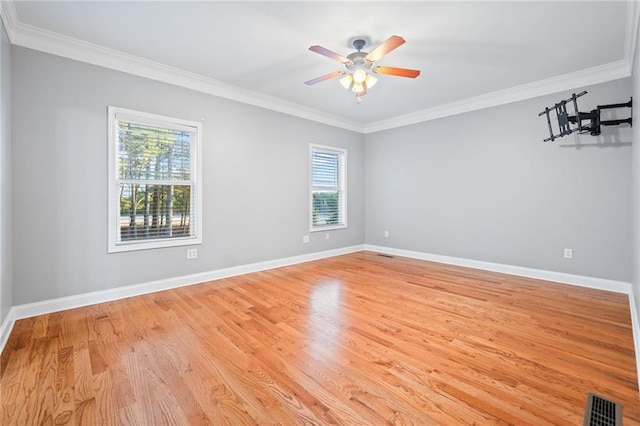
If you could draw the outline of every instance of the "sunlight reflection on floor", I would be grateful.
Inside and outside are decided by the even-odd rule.
[[[324,359],[333,358],[336,350],[340,347],[339,342],[342,336],[343,326],[343,322],[342,285],[339,281],[333,281],[325,284],[320,284],[316,286],[312,292],[309,315],[309,334],[310,338],[308,351],[311,357]]]

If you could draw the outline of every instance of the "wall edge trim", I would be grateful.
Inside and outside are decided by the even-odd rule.
[[[12,330],[15,323],[15,310],[13,306],[9,311],[3,322],[0,325],[0,354],[1,354],[8,340]]]
[[[633,286],[631,286],[630,291],[628,296],[629,298],[630,312],[632,327],[632,331],[634,343],[634,347],[636,360],[636,378],[638,382],[638,388],[640,392],[640,380],[638,380],[640,376],[640,319],[638,316],[638,312],[636,308]]]
[[[524,277],[564,284],[574,285],[589,288],[626,294],[630,294],[631,290],[631,283],[591,277],[552,271],[495,263],[462,258],[427,253],[387,247],[365,244],[365,250],[370,251],[446,264],[454,265]]]
[[[531,99],[556,93],[565,92],[568,97],[571,91],[580,88],[613,81],[631,76],[631,65],[626,59],[599,66],[522,85],[484,94],[478,96],[449,103],[395,117],[366,124],[364,133],[368,134],[452,116]],[[543,104],[540,109],[545,109]]]

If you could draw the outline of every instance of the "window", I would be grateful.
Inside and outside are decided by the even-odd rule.
[[[316,145],[310,145],[311,215],[311,232],[318,231],[343,228],[347,228],[346,199],[346,171],[347,151],[343,149]]]
[[[201,244],[201,201],[200,172],[201,124],[199,123],[117,108],[109,106],[109,223],[108,230],[109,252],[115,252],[196,244]]]

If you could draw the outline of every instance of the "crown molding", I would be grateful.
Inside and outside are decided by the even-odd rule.
[[[4,24],[7,35],[10,43],[13,43],[13,29],[17,26],[19,22],[16,10],[13,2],[9,2],[2,0],[0,0],[0,15]]]
[[[625,31],[624,59],[619,61],[588,69],[441,105],[407,114],[365,124],[268,95],[235,86],[204,76],[59,34],[20,22],[13,2],[0,0],[0,13],[11,44],[166,83],[313,121],[364,134],[372,133],[519,101],[568,90],[615,80],[631,76],[640,18],[640,6],[636,0],[628,1]]]
[[[631,76],[631,65],[626,59],[616,62],[527,84],[482,95],[434,107],[399,116],[366,124],[364,134],[372,133],[455,115],[511,103],[568,90],[615,80]]]
[[[364,128],[363,124],[272,96],[228,84],[214,79],[108,48],[22,23],[15,18],[15,13],[8,12],[7,16],[13,18],[5,20],[12,45],[18,46],[138,76],[178,86],[259,107],[353,131],[363,133]],[[3,8],[16,10],[11,3],[2,2]]]
[[[638,32],[638,24],[640,20],[640,8],[637,0],[627,1],[627,17],[625,31],[625,41],[624,52],[625,58],[633,68]]]
[[[625,30],[624,59],[619,61],[555,77],[454,102],[375,122],[367,123],[364,130],[365,134],[386,130],[436,119],[524,100],[568,90],[615,80],[632,76],[640,16],[640,7],[638,0],[628,0]]]

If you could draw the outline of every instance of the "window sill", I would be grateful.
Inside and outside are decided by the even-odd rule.
[[[202,239],[194,237],[186,237],[184,238],[176,238],[155,240],[140,242],[142,241],[132,242],[126,242],[115,244],[110,244],[108,251],[108,253],[115,253],[152,249],[176,247],[202,244]]]
[[[315,232],[322,232],[341,229],[345,229],[349,227],[345,224],[341,224],[337,225],[324,225],[313,227],[308,231],[312,233]]]

